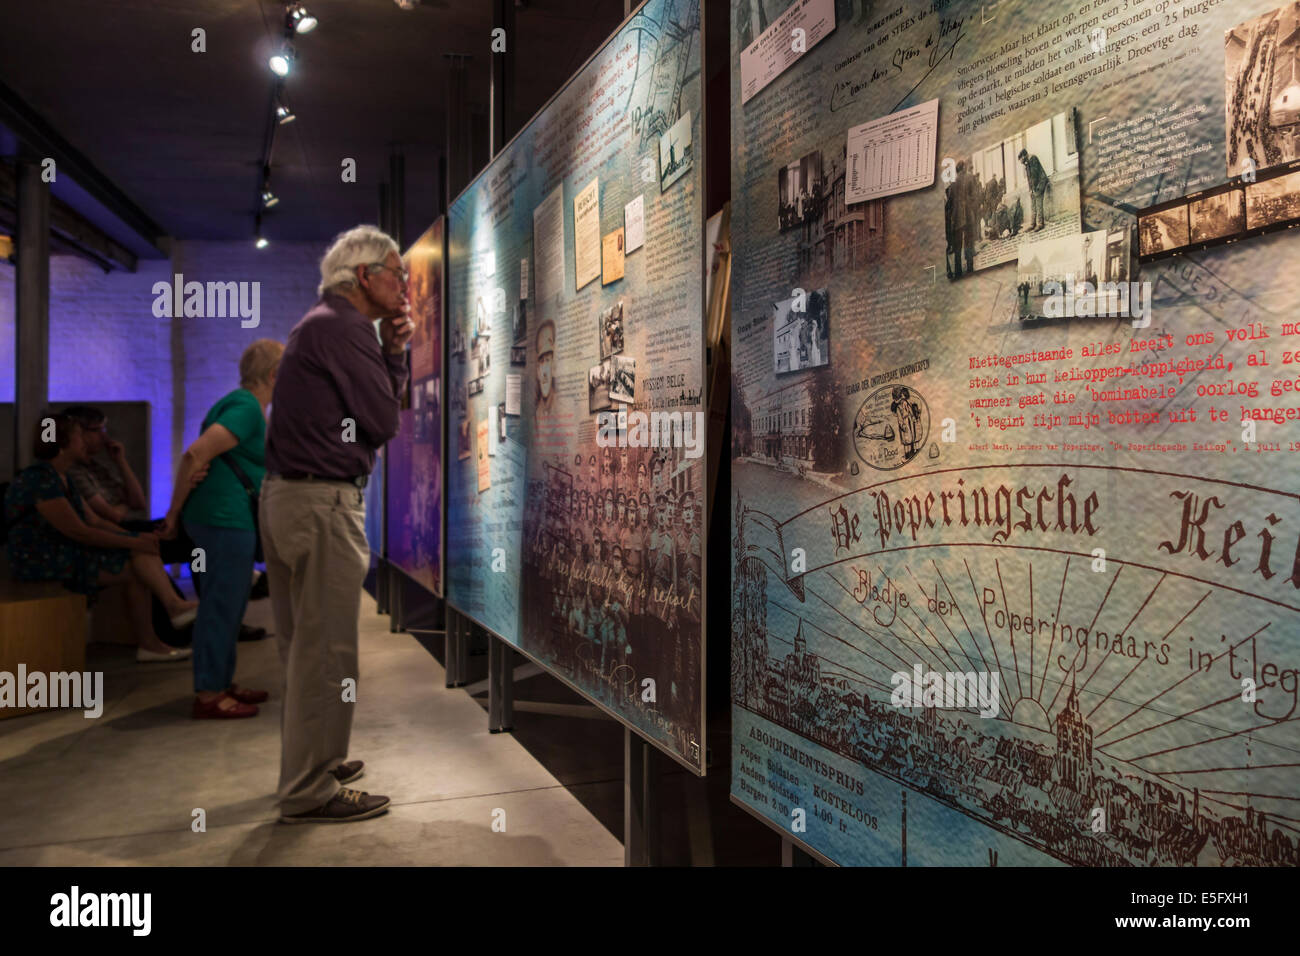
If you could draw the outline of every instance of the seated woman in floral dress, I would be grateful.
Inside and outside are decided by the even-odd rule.
[[[183,627],[196,617],[197,602],[181,599],[171,587],[158,552],[158,537],[154,534],[132,534],[88,510],[65,473],[72,464],[84,462],[89,455],[78,424],[63,414],[45,414],[32,442],[36,462],[16,475],[4,498],[4,519],[8,530],[6,546],[14,580],[30,581],[53,580],[93,601],[99,588],[122,583],[127,589],[129,618],[138,640],[137,661],[174,661],[189,658],[189,649],[173,649],[158,638],[152,629],[150,591],[163,603],[174,627]]]

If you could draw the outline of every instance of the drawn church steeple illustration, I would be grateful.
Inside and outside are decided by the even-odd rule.
[[[1086,795],[1091,793],[1093,781],[1092,762],[1093,731],[1080,709],[1075,677],[1072,672],[1071,689],[1064,710],[1057,716],[1055,729],[1057,741],[1056,752],[1053,764],[1053,778],[1078,793]]]

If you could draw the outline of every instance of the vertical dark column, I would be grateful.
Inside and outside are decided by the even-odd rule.
[[[472,175],[471,154],[471,141],[468,112],[468,56],[448,53],[445,57],[448,64],[446,111],[447,118],[446,149],[448,173],[446,180],[446,197],[445,206],[449,207],[452,199],[468,184]]]
[[[513,107],[515,74],[515,47],[517,42],[514,0],[493,0],[493,43],[491,57],[490,90],[489,152],[494,158],[516,131],[511,112]],[[498,53],[499,44],[496,38],[498,29],[504,31],[505,50]]]
[[[390,155],[389,166],[389,219],[387,231],[398,243],[399,248],[406,249],[404,230],[405,189],[404,170],[404,156],[400,149],[395,148]]]
[[[387,565],[387,552],[388,546],[386,513],[388,497],[389,475],[387,445],[382,452],[385,457],[383,472],[383,485],[379,498],[380,511],[379,524],[380,552],[377,556],[376,601],[378,613],[393,615],[393,603],[392,590],[394,586],[391,569]],[[390,185],[384,181],[378,184],[378,205],[377,226],[387,234],[392,235]],[[390,619],[390,632],[394,624]]]
[[[48,398],[49,364],[49,256],[50,196],[48,184],[41,179],[42,167],[36,160],[24,159],[17,164],[17,206],[15,352],[14,472],[32,463],[30,442]]]

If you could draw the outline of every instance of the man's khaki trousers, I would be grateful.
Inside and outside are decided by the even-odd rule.
[[[306,812],[327,803],[340,787],[330,772],[347,758],[358,674],[358,627],[361,591],[370,560],[364,528],[365,505],[361,489],[344,482],[284,479],[268,474],[260,496],[260,526],[283,674],[282,749],[278,798],[283,816]],[[344,701],[345,679],[353,690]]]

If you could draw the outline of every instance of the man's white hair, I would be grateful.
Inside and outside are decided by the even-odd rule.
[[[361,225],[337,235],[320,262],[321,282],[318,288],[318,295],[356,286],[356,266],[383,262],[390,252],[400,254],[400,250],[395,240],[375,226]]]

